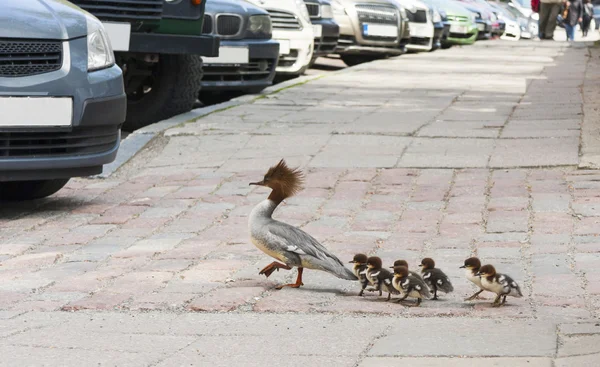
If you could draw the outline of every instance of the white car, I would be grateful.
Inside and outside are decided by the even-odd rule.
[[[418,0],[389,0],[399,6],[403,6],[406,10],[409,21],[410,35],[410,41],[406,47],[410,51],[432,51],[434,36],[433,13],[429,6]]]
[[[263,8],[268,11],[271,19],[272,27],[272,39],[276,40],[280,43],[279,59],[276,71],[277,74],[295,75],[302,75],[307,68],[312,58],[314,45],[314,38],[313,27],[304,0],[248,0],[252,3]]]

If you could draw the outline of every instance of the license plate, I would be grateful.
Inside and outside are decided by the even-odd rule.
[[[313,29],[314,37],[316,38],[320,38],[322,35],[322,25],[313,25]]]
[[[0,97],[0,111],[2,111],[2,118],[0,118],[0,127],[60,127],[71,126],[72,122],[72,99],[63,97],[59,98],[43,97]]]
[[[290,52],[290,41],[288,40],[278,40],[280,46],[279,53],[281,55],[288,55]]]
[[[103,25],[109,37],[112,47],[114,51],[129,51],[130,40],[131,30],[131,23],[125,23],[103,22]]]
[[[396,26],[385,25],[371,24],[363,24],[363,35],[366,36],[392,37],[398,37],[398,30]]]
[[[485,24],[479,23],[478,22],[477,27],[479,31],[484,31],[485,29]]]
[[[451,33],[468,33],[468,28],[465,26],[451,25],[450,30]]]
[[[219,56],[215,57],[202,57],[203,62],[206,64],[245,64],[249,63],[249,51],[248,47],[234,47],[220,46],[219,49]]]

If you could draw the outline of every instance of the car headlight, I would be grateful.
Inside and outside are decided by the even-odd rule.
[[[332,10],[334,15],[336,14],[339,15],[346,15],[345,7],[344,7],[342,3],[337,0],[332,0],[331,3]]]
[[[435,24],[436,23],[442,22],[442,20],[441,16],[437,10],[433,9],[432,12],[432,20]]]
[[[305,3],[304,0],[295,0],[296,5],[299,12],[301,16],[306,22],[311,23],[309,14]]]
[[[88,69],[88,71],[93,71],[107,68],[113,66],[115,62],[114,54],[112,48],[109,38],[101,22],[93,16],[86,14],[87,32]]]
[[[271,20],[269,15],[254,15],[250,16],[247,29],[247,33],[249,38],[271,38],[272,34],[272,25]]]
[[[321,17],[324,19],[329,19],[333,18],[333,13],[332,6],[328,4],[323,4],[321,7]]]

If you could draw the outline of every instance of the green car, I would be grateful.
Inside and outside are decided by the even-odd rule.
[[[472,44],[477,40],[478,32],[475,14],[463,6],[460,2],[453,0],[421,0],[429,5],[436,7],[444,19],[444,22],[450,23],[450,29],[448,37],[442,41],[442,47],[447,48],[453,45],[467,45]]]

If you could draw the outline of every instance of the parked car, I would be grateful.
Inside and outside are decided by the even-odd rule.
[[[409,21],[410,37],[410,41],[406,47],[410,51],[431,51],[434,47],[434,26],[431,12],[429,6],[418,0],[390,0],[395,3],[405,8]]]
[[[397,6],[385,0],[332,0],[331,2],[334,18],[340,27],[340,36],[336,50],[344,62],[350,66],[380,58],[384,58],[391,55],[400,55],[406,51],[406,46],[410,40],[410,32],[408,19],[405,9]]]
[[[279,52],[279,59],[276,71],[277,74],[289,75],[299,75],[303,74],[310,64],[313,55],[314,45],[314,37],[313,28],[307,8],[303,0],[248,0],[256,5],[267,10],[270,16],[273,30],[273,39],[278,41],[280,45]]]
[[[257,93],[272,84],[279,55],[279,43],[271,39],[272,35],[272,28],[269,13],[263,9],[245,1],[229,0],[209,0],[206,5],[206,14],[204,15],[203,34],[212,35],[220,37],[219,57],[203,57],[204,75],[201,84],[201,101],[203,95],[226,91],[232,91],[250,93]]]
[[[478,31],[477,40],[488,39],[492,37],[493,25],[492,15],[487,9],[482,7],[478,4],[470,0],[459,0],[465,8],[472,12],[475,16]]]
[[[512,14],[517,21],[519,25],[521,33],[521,38],[529,39],[533,38],[537,35],[538,27],[538,22],[532,19],[531,17],[524,14],[516,7],[512,3],[508,3],[498,2],[496,4],[504,9],[508,12]]]
[[[506,26],[504,32],[501,36],[502,39],[513,40],[519,40],[521,37],[521,28],[519,23],[516,17],[512,13],[508,12],[505,8],[501,6],[499,2],[493,1],[488,1],[488,5],[489,4],[496,10],[495,14],[497,15],[498,19],[504,21]]]
[[[127,118],[124,125],[125,130],[133,130],[190,110],[196,102],[202,79],[202,62],[200,56],[217,56],[219,49],[219,38],[212,36],[202,35],[202,25],[206,1],[128,0],[69,0],[99,18],[105,26],[115,53],[116,62],[123,71],[125,88],[127,95]]]
[[[0,14],[0,110],[2,114],[0,121],[0,200],[25,200],[46,197],[60,190],[72,177],[94,175],[102,172],[102,166],[115,160],[120,141],[120,127],[126,116],[126,98],[121,69],[116,65],[108,34],[98,19],[67,2],[59,0],[36,1],[4,0]]]
[[[478,34],[478,30],[475,13],[469,10],[463,6],[463,3],[451,0],[421,0],[428,4],[439,7],[440,11],[443,11],[446,19],[450,26],[448,37],[442,41],[442,47],[447,48],[455,44],[463,44],[465,45],[472,44],[476,41]]]
[[[434,33],[434,50],[442,47],[442,44],[446,43],[450,33],[451,24],[444,10],[435,6],[433,7]],[[439,16],[440,22],[436,22],[436,14],[440,15]]]
[[[311,65],[317,57],[334,53],[338,42],[340,31],[339,26],[333,18],[333,13],[330,1],[328,0],[305,0],[305,1],[310,18],[313,25],[314,41],[314,50]]]

